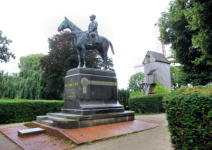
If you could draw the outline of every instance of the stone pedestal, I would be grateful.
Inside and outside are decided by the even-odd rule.
[[[94,69],[84,68],[80,68],[78,69],[72,69],[67,72],[65,79],[65,89],[64,93],[65,99],[64,105],[62,108],[61,113],[51,113],[46,116],[37,116],[37,121],[41,123],[61,128],[64,128],[68,129],[84,127],[121,122],[134,120],[134,111],[124,111],[123,105],[120,105],[117,99],[117,80],[115,72],[111,71],[107,71]]]
[[[123,106],[119,104],[118,100],[117,99],[117,81],[115,73],[111,71],[107,71],[92,69],[87,69],[81,68],[79,69],[73,69],[68,71],[66,76],[65,79],[65,101],[64,105],[62,109],[62,112],[66,113],[70,113],[82,115],[100,114],[105,113],[119,112],[123,112],[124,110]]]

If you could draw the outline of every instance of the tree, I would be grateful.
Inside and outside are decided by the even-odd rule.
[[[77,53],[74,46],[74,36],[69,32],[62,32],[64,33],[54,35],[52,38],[49,38],[49,48],[50,50],[48,55],[44,56],[41,60],[41,66],[43,70],[43,76],[45,84],[44,94],[46,99],[62,99],[63,95],[64,87],[64,78],[66,73],[69,69],[76,68],[78,64],[78,60]],[[93,50],[91,52],[91,50],[86,52],[87,63],[87,67],[92,68],[99,68],[103,67],[103,62],[99,55],[97,51]],[[113,65],[111,59],[108,60],[109,68],[110,69],[112,69]]]
[[[19,88],[20,79],[18,75],[18,74],[15,73],[11,75],[7,74],[9,73],[4,73],[2,70],[0,73],[0,98],[8,98],[13,99],[17,97],[17,94],[19,90],[18,86]]]
[[[170,7],[168,12],[162,14],[161,18],[159,19],[160,33],[160,37],[161,41],[165,44],[171,44],[172,52],[174,54],[176,61],[183,65],[183,70],[186,74],[185,79],[186,77],[186,82],[195,85],[200,85],[198,84],[204,85],[212,80],[212,75],[211,50],[205,50],[205,48],[199,44],[195,43],[202,43],[195,40],[198,35],[202,35],[202,31],[200,27],[197,28],[191,20],[194,20],[190,18],[195,18],[197,22],[204,22],[197,16],[201,13],[197,13],[200,8],[197,8],[195,0],[175,0],[170,3]],[[205,42],[205,47],[210,47],[211,42]],[[207,38],[198,36],[199,40],[204,39],[207,41]],[[210,33],[204,31],[205,36],[210,36]],[[191,11],[197,11],[196,14],[192,15]],[[201,7],[204,8],[203,4]],[[207,11],[210,12],[210,10]],[[201,23],[204,24],[206,23]]]
[[[33,54],[28,56],[22,57],[20,59],[19,67],[21,72],[17,74],[15,73],[11,75],[2,71],[0,71],[0,97],[3,98],[8,98],[12,99],[16,98],[31,99],[38,99],[42,98],[43,89],[44,89],[43,85],[42,72],[40,65],[40,59],[45,55],[41,54]]]
[[[131,76],[129,82],[129,86],[128,89],[129,87],[130,92],[140,91],[141,92],[143,90],[144,86],[144,73],[138,72],[140,73],[137,73]]]
[[[40,64],[40,59],[45,56],[42,54],[34,54],[23,57],[22,58],[21,56],[19,65],[20,71],[19,76],[20,80],[19,87],[18,97],[26,99],[38,99],[42,98],[42,93],[44,88],[42,76],[42,70]]]
[[[0,29],[0,63],[4,62],[8,62],[10,58],[10,57],[15,58],[15,55],[13,53],[9,52],[9,50],[8,46],[12,41],[8,39],[7,39],[6,35],[5,37],[2,36],[2,32]]]
[[[212,0],[185,0],[183,1],[181,0],[184,5],[183,11],[184,10],[185,11],[184,13],[189,24],[188,28],[189,27],[192,31],[198,31],[192,37],[192,43],[195,47],[199,47],[201,49],[202,55],[201,57],[195,60],[195,63],[201,63],[201,61],[206,60],[207,60],[207,64],[208,64],[212,65],[212,41],[211,43],[212,35],[212,9],[211,11],[212,5]]]
[[[176,89],[181,87],[182,86],[186,86],[188,84],[185,79],[186,79],[187,74],[183,71],[183,67],[181,66],[170,66],[171,80],[172,85],[173,89]]]

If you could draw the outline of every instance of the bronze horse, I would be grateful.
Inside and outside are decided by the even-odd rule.
[[[94,44],[90,45],[88,42],[88,33],[85,31],[83,31],[69,20],[69,19],[65,17],[64,21],[59,25],[58,30],[59,32],[67,28],[69,28],[74,36],[74,45],[76,48],[78,55],[78,68],[82,67],[81,66],[81,55],[82,53],[83,61],[84,63],[83,68],[86,68],[86,60],[85,56],[86,50],[91,50],[95,49],[98,51],[99,51],[101,58],[102,56],[104,66],[104,70],[106,70],[108,68],[107,63],[107,53],[110,45],[112,53],[114,54],[114,50],[112,44],[109,40],[102,36],[99,36],[98,41]]]

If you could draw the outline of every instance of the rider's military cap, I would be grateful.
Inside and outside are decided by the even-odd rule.
[[[96,15],[91,15],[90,18],[96,18]]]

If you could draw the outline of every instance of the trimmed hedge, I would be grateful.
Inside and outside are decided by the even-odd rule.
[[[128,101],[130,94],[129,90],[121,89],[122,90],[118,89],[118,99],[121,105],[122,104],[124,106],[125,110],[128,110],[129,109],[128,102]]]
[[[171,133],[171,140],[174,145],[175,149],[184,150],[207,150],[212,149],[212,85],[208,86],[200,86],[192,88],[183,88],[173,91],[168,95],[164,98],[166,111],[167,115],[169,130]]]
[[[46,100],[0,100],[0,124],[8,123],[23,122],[35,120],[37,115],[44,115],[49,112],[56,112],[60,111],[62,106],[63,106],[64,101]]]
[[[136,97],[130,98],[129,103],[129,108],[137,113],[158,113],[165,112],[164,108],[163,107],[162,102],[163,96],[161,95],[148,95],[150,96],[146,96]]]

